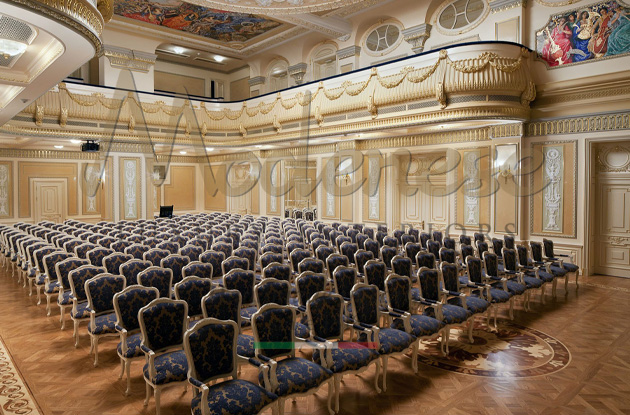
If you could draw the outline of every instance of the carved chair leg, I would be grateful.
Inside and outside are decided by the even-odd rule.
[[[377,393],[381,393],[381,390],[378,384],[378,380],[380,375],[381,362],[380,359],[376,359],[375,366],[376,366],[375,370],[374,383],[375,391],[376,389]]]
[[[389,356],[386,355],[382,356],[383,378],[382,385],[382,390],[385,392],[387,389],[387,375],[388,361],[388,357]]]

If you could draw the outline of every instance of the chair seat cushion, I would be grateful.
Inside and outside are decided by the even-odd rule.
[[[539,288],[543,285],[544,281],[541,279],[534,277],[528,276],[524,276],[524,278],[523,279],[528,289],[531,288]]]
[[[393,328],[381,328],[379,331],[379,339],[380,347],[378,351],[381,354],[388,354],[401,352],[407,349],[416,339],[413,335],[401,330]],[[367,340],[364,333],[361,338],[365,341]]]
[[[244,380],[238,379],[223,382],[209,387],[208,401],[205,403],[209,408],[209,414],[214,415],[234,414],[245,415],[254,415],[258,413],[265,407],[277,399],[277,396],[267,391],[262,387]],[[192,415],[201,415],[202,411],[201,392],[192,399],[191,404]]]
[[[144,377],[155,385],[159,385],[174,382],[186,381],[188,368],[186,356],[184,350],[178,350],[157,356],[154,361],[156,371],[156,375],[154,378],[150,378],[148,364],[145,364],[143,368]]]
[[[55,282],[51,282],[45,290],[46,295],[47,294],[51,294],[55,293],[59,291],[60,286],[58,281],[53,281]]]
[[[253,336],[242,334],[238,336],[237,343],[237,355],[245,357],[250,358],[255,356],[254,340]]]
[[[448,304],[444,304],[442,307],[443,322],[448,325],[455,324],[459,324],[464,322],[472,315],[471,311],[459,306]],[[426,315],[435,318],[434,308],[428,308],[424,310],[424,315]]]
[[[410,318],[411,333],[416,337],[430,336],[437,333],[445,324],[434,318],[424,315],[412,315]],[[391,327],[398,330],[405,331],[403,319],[394,319]]]
[[[508,291],[514,295],[519,295],[523,294],[526,290],[527,289],[526,285],[520,283],[514,280],[509,280],[508,279],[507,284]]]
[[[71,313],[71,318],[76,319],[83,319],[88,318],[90,314],[88,310],[87,309],[88,304],[87,301],[86,302],[78,303],[76,308],[76,312],[73,310]]]
[[[88,325],[88,332],[94,335],[99,335],[116,333],[115,327],[117,319],[115,313],[111,313],[107,314],[101,315],[94,318],[94,327],[91,321]]]
[[[339,373],[350,370],[357,370],[368,365],[370,362],[379,357],[379,353],[374,349],[367,348],[367,347],[358,343],[353,343],[345,342],[343,344],[343,348],[336,348],[331,350],[331,354],[333,361],[333,365],[329,369],[334,373]],[[313,360],[320,364],[320,350],[315,350],[313,353]]]
[[[307,325],[304,324],[296,321],[294,330],[295,332],[295,336],[299,338],[306,339],[310,337],[310,331]]]
[[[568,272],[576,272],[580,269],[579,268],[577,265],[570,263],[563,262],[563,268]]]
[[[252,315],[258,310],[257,307],[254,306],[250,307],[242,308],[240,313],[242,318],[241,325],[248,325],[250,324],[249,320],[250,320]]]
[[[558,267],[560,266],[555,265],[551,265],[550,268],[552,274],[557,277],[562,277],[566,275],[567,273],[567,271],[563,268]]]
[[[464,275],[465,276],[460,276],[458,277],[460,285],[464,285],[464,286],[468,284],[468,277]]]
[[[71,305],[72,303],[71,292],[69,291],[65,291],[60,295],[59,296],[57,301],[59,305]]]
[[[467,307],[470,312],[474,314],[481,313],[485,312],[488,308],[490,304],[485,300],[479,297],[471,296],[465,298],[461,297],[456,297],[448,299],[448,303],[456,306],[463,307],[463,303],[465,299]]]
[[[495,288],[491,288],[490,290],[491,300],[492,298],[491,303],[501,303],[508,302],[512,296],[512,295],[509,291],[505,291],[502,289]],[[473,295],[479,297],[480,295],[479,291],[475,291],[474,290]]]
[[[127,350],[123,355],[122,348],[122,344],[123,343],[119,342],[117,348],[118,355],[126,358],[130,358],[139,357],[144,355],[140,347],[142,340],[142,333],[138,333],[127,336],[126,340]]]
[[[551,274],[543,270],[538,270],[538,275],[543,282],[544,283],[548,283],[553,281],[555,277]],[[532,272],[530,273],[526,273],[527,276],[534,276],[536,275]]]
[[[318,364],[302,358],[296,357],[280,360],[277,364],[276,371],[278,382],[277,395],[284,396],[295,393],[302,393],[318,386],[332,376],[331,371]],[[263,385],[263,374],[259,373],[259,383]]]
[[[43,285],[45,284],[45,280],[46,276],[45,274],[39,274],[41,275],[37,275],[35,279],[35,285]]]

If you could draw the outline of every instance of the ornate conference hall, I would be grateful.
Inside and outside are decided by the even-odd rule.
[[[0,0],[0,415],[239,415],[594,414],[630,414],[630,48],[630,4],[609,0]]]

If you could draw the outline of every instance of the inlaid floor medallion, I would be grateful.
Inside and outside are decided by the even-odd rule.
[[[0,340],[0,414],[5,415],[40,415],[38,407],[34,401],[25,383],[21,377],[14,364],[9,353],[1,339]]]
[[[441,357],[437,341],[421,343],[418,358],[419,362],[431,366],[454,372],[477,376],[496,377],[529,377],[545,375],[562,370],[571,362],[571,355],[566,346],[556,339],[540,331],[503,320],[499,325],[498,331],[488,332],[481,326],[473,331],[474,344],[469,343],[466,332],[452,329],[450,334],[449,345],[449,354]]]

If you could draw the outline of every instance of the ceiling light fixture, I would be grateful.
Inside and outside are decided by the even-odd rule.
[[[185,50],[183,47],[175,46],[177,47],[173,47],[173,51],[177,54],[182,54],[186,51]]]
[[[9,39],[0,39],[0,53],[7,59],[12,56],[15,56],[24,53],[26,50],[28,45],[25,43]]]
[[[180,151],[179,153],[183,155],[187,154],[187,152],[185,151]]]
[[[69,141],[73,144],[79,144],[83,141],[76,139],[72,139]]]
[[[59,149],[61,149],[65,146],[61,145],[54,145],[54,148]]]
[[[220,63],[224,61],[226,58],[223,56],[219,55],[215,55],[214,57],[215,61]]]
[[[258,148],[262,148],[264,146],[260,145],[257,145],[254,147]]]
[[[212,147],[206,147],[206,151],[210,152],[214,151],[214,148]]]

